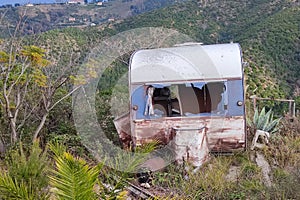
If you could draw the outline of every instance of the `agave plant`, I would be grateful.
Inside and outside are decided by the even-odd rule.
[[[255,114],[254,112],[253,120],[249,120],[248,118],[248,125],[252,127],[255,130],[261,130],[266,132],[273,133],[277,131],[278,129],[277,127],[281,119],[281,118],[274,119],[273,116],[273,111],[270,109],[267,113],[265,107],[263,107],[263,108],[260,113],[259,113],[258,109],[255,109]]]

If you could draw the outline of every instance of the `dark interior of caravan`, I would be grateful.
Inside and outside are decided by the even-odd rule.
[[[209,83],[191,83],[179,84],[161,87],[154,87],[154,91],[152,99],[154,109],[154,113],[163,117],[188,116],[195,115],[203,113],[222,112],[226,107],[227,103],[226,102],[227,97],[226,88],[226,84],[223,82],[211,82]]]

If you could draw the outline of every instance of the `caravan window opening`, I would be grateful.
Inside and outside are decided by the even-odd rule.
[[[140,105],[136,115],[136,119],[154,119],[164,117],[178,117],[203,115],[212,114],[225,114],[227,111],[228,100],[227,85],[227,81],[217,81],[213,82],[189,82],[174,84],[158,84],[144,85],[144,97],[140,101],[144,100],[144,106]],[[138,101],[134,100],[135,96],[133,94],[133,103]]]

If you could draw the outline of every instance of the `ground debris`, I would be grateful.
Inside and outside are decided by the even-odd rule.
[[[232,166],[234,165],[230,166],[228,173],[225,178],[226,178],[226,180],[230,182],[234,182],[238,180],[240,174],[241,168],[240,166]]]

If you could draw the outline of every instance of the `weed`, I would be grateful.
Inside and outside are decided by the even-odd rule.
[[[283,168],[287,167],[291,167],[295,165],[296,163],[300,161],[299,155],[300,143],[300,137],[295,137],[291,135],[284,136],[284,137],[280,135],[276,137],[276,140],[271,140],[271,144],[268,148],[264,149],[264,154],[267,159],[268,159],[269,163],[273,163],[273,165]]]
[[[254,179],[259,177],[260,174],[261,176],[261,172],[259,167],[253,163],[249,162],[245,163],[244,163],[243,167],[242,165],[241,175],[244,179],[249,180]]]
[[[174,164],[170,164],[164,171],[159,171],[154,173],[154,175],[153,184],[159,186],[166,188],[180,188],[182,183],[184,182],[184,170],[182,166],[178,166]]]
[[[231,158],[227,157],[216,157],[211,159],[211,161],[201,168],[203,169],[194,172],[192,171],[188,172],[188,180],[183,182],[182,186],[182,190],[183,190],[186,196],[193,196],[193,199],[203,199],[222,198],[226,191],[231,188],[231,184],[228,184],[225,177],[229,169],[231,162]]]
[[[293,172],[289,172],[285,170],[280,168],[277,168],[273,170],[273,187],[269,189],[270,198],[273,199],[299,199],[300,197],[300,193],[299,189],[300,185],[299,178],[299,176],[297,180],[297,175]]]
[[[244,192],[242,191],[233,191],[233,192],[229,194],[229,199],[232,200],[245,199],[246,196]]]

